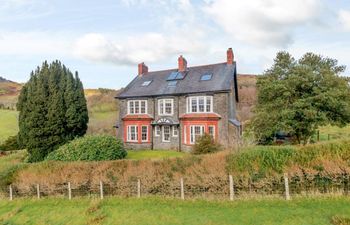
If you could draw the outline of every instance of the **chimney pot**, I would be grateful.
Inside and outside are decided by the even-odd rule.
[[[233,64],[234,60],[234,55],[232,49],[233,48],[229,48],[227,51],[227,64]]]
[[[179,72],[183,72],[187,70],[187,62],[185,58],[181,55],[180,56],[178,59],[178,70]]]
[[[144,63],[143,61],[142,63],[138,64],[138,75],[140,75],[144,74],[148,72],[148,68]]]

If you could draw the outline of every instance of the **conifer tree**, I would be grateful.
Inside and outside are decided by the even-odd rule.
[[[21,144],[27,148],[30,162],[40,161],[44,159],[48,153],[56,149],[61,145],[74,138],[85,134],[87,129],[88,118],[86,102],[82,83],[77,75],[74,77],[72,73],[63,65],[58,61],[53,61],[50,65],[45,61],[41,66],[31,73],[31,78],[24,86],[18,99],[17,107],[20,112],[19,117],[19,140]]]

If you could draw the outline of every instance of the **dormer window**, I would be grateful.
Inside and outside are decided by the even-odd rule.
[[[129,100],[128,103],[128,114],[146,114],[147,112],[147,100]]]

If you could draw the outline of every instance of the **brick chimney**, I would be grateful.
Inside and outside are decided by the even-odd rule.
[[[182,55],[180,55],[180,57],[178,59],[178,70],[179,72],[183,72],[187,70],[187,62],[185,58],[184,59]]]
[[[143,61],[142,63],[138,64],[138,75],[140,75],[144,74],[148,72],[148,68],[144,63]]]
[[[232,49],[233,48],[229,48],[227,51],[227,64],[233,64],[234,60],[234,55]]]

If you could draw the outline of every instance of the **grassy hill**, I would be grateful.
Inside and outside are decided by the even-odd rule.
[[[0,109],[0,143],[1,143],[7,139],[7,137],[12,136],[17,134],[18,130],[18,112],[13,110],[8,110]]]

